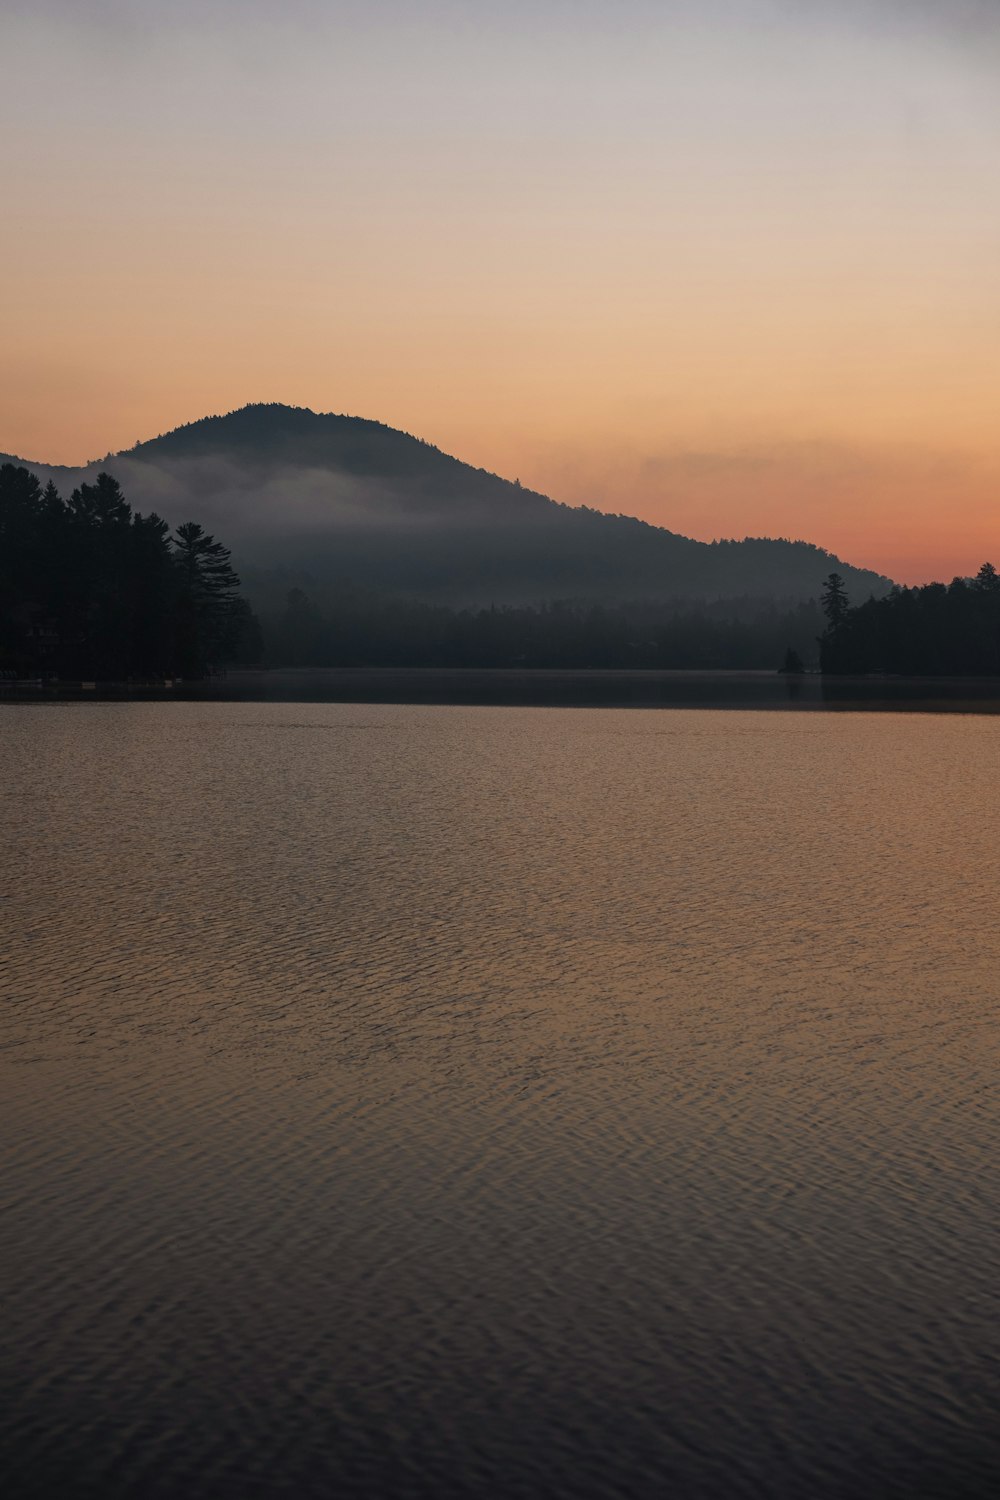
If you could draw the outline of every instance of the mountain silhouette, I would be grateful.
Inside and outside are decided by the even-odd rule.
[[[703,543],[630,517],[568,506],[451,457],[424,441],[375,421],[273,404],[255,404],[222,416],[205,418],[75,470],[11,457],[66,493],[103,470],[115,475],[136,510],[154,510],[175,525],[194,517],[228,544],[252,594],[275,583],[302,580],[318,590],[359,587],[457,603],[522,603],[554,598],[796,601],[817,596],[822,579],[836,568],[853,602],[886,592],[890,580],[847,564],[810,542],[757,538]]]

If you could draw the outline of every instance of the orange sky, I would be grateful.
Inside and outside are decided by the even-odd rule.
[[[1000,197],[992,189],[1000,145],[1000,24],[976,1],[704,0],[702,4],[546,0],[496,9],[471,3],[261,3],[43,0],[27,16],[1,18],[4,235],[0,241],[0,450],[51,462],[81,462],[194,418],[262,399],[376,417],[566,501],[631,512],[694,536],[799,535],[908,582],[974,570],[986,556],[1000,562],[996,399],[1000,386]]]

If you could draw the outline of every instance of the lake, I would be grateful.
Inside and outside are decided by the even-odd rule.
[[[576,1500],[994,1496],[1000,1485],[999,836],[1000,719],[985,715],[197,701],[0,705],[3,828],[0,1249],[7,1288],[0,1425],[7,1494],[23,1497],[514,1497]]]

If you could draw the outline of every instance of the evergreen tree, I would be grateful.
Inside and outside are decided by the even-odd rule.
[[[993,566],[986,562],[972,581],[957,577],[951,584],[933,583],[917,588],[895,587],[883,597],[837,613],[837,625],[830,624],[821,641],[821,664],[823,672],[842,673],[881,672],[902,675],[1000,675],[1000,577]]]
[[[226,549],[194,523],[180,528],[172,545],[167,524],[159,516],[134,514],[115,479],[107,473],[79,486],[65,504],[51,482],[44,490],[27,469],[9,464],[0,466],[0,671],[112,680],[147,676],[198,675],[210,663],[226,659],[259,660],[262,652],[259,624],[237,592],[238,581]]]
[[[130,606],[132,511],[115,479],[103,471],[93,484],[85,483],[73,491],[67,507],[67,539],[75,553],[64,610],[68,612],[70,631],[80,649],[73,671],[111,679],[127,678],[130,668],[131,611]]]
[[[830,573],[824,583],[821,594],[821,607],[831,630],[835,630],[845,621],[849,608],[849,603],[843,578],[835,571]]]
[[[138,675],[172,676],[175,671],[175,589],[168,523],[152,512],[147,518],[137,515],[133,518],[131,545],[130,608],[131,671]]]
[[[178,599],[177,622],[177,650],[182,676],[199,676],[223,659],[238,636],[238,620],[235,608],[239,579],[231,564],[229,550],[194,521],[179,526],[172,540]]]

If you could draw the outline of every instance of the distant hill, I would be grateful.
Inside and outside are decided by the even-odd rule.
[[[825,576],[835,567],[843,575],[852,601],[884,593],[890,581],[873,572],[856,569],[809,542],[757,538],[701,543],[631,517],[569,507],[449,456],[426,442],[374,421],[273,404],[252,406],[190,424],[76,470],[12,457],[65,492],[104,469],[116,476],[135,509],[158,512],[173,524],[195,518],[229,545],[252,595],[300,581],[321,593],[350,586],[460,603],[524,603],[556,598],[678,600],[762,599],[789,602],[815,597]]]

